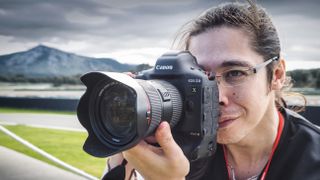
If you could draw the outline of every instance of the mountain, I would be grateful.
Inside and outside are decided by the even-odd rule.
[[[90,71],[105,71],[122,72],[134,70],[138,65],[122,64],[113,59],[109,58],[96,58],[81,56],[45,46],[43,45],[39,45],[27,51],[21,52],[5,55],[0,56],[0,80],[17,79],[17,78],[24,79],[51,79],[55,78],[80,76],[80,75]]]

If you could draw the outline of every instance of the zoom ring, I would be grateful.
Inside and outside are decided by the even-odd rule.
[[[151,135],[160,123],[161,121],[162,110],[162,106],[161,102],[162,102],[161,98],[156,89],[150,84],[146,81],[140,80],[137,79],[137,82],[142,86],[146,93],[149,99],[149,104],[151,112],[151,117],[149,127],[147,131],[146,135]]]
[[[160,84],[170,93],[172,105],[172,117],[170,121],[171,128],[172,127],[173,127],[177,124],[180,119],[182,111],[182,99],[180,94],[176,87],[169,83],[165,81],[161,80],[155,80],[155,82],[157,82]]]

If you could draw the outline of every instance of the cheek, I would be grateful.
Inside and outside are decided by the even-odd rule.
[[[246,118],[250,118],[255,112],[259,111],[258,109],[262,107],[260,106],[264,106],[260,103],[264,102],[262,94],[264,91],[262,93],[262,89],[246,88],[240,88],[239,86],[239,88],[230,93],[229,97],[232,102],[233,103],[230,103],[237,107],[234,107],[243,113],[241,114]]]
[[[240,107],[244,112],[244,118],[248,120],[245,121],[255,121],[260,118],[260,114],[264,112],[262,112],[266,107],[268,103],[268,98],[267,93],[268,95],[267,88],[267,84],[263,84],[262,81],[260,82],[256,82],[250,86],[240,88],[236,91],[231,94],[233,103]]]
[[[232,94],[232,98],[235,99],[239,99],[239,97],[238,93],[234,92]]]
[[[218,143],[225,144],[231,143],[235,143],[239,141],[248,134],[255,124],[256,118],[255,119],[256,115],[255,113],[260,107],[260,106],[254,102],[259,102],[259,101],[254,93],[257,93],[251,89],[243,88],[243,89],[239,87],[239,88],[235,90],[229,94],[229,98],[232,102],[229,107],[231,109],[237,111],[235,112],[240,112],[241,116],[236,123],[236,126],[231,127],[228,129],[222,129],[218,130],[218,134],[217,139]]]
[[[237,104],[242,105],[246,104],[246,100],[247,102],[249,98],[250,100],[250,95],[249,91],[245,90],[242,90],[241,88],[237,88],[239,89],[235,90],[232,92],[230,97],[233,102],[233,103]]]

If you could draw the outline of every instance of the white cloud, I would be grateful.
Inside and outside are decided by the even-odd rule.
[[[15,38],[11,36],[6,36],[0,35],[0,54],[8,54],[17,52],[22,51],[24,51],[37,45],[38,45],[37,43],[33,42],[22,43],[14,40]]]
[[[156,47],[154,48],[148,48],[130,49],[126,49],[115,51],[109,53],[105,53],[97,54],[96,57],[108,57],[116,59],[120,62],[122,63],[135,64],[145,63],[146,64],[154,65],[157,59],[158,58],[163,54],[171,50],[164,48],[160,48]]]
[[[0,8],[0,15],[6,15],[7,13],[5,10]]]
[[[287,61],[286,64],[286,69],[290,71],[290,70],[301,69],[309,69],[320,68],[320,61],[315,60],[311,61],[313,60],[305,61],[302,60],[298,61]]]
[[[284,57],[287,61],[287,69],[290,70],[297,69],[301,69],[320,68],[320,21],[318,18],[309,16],[304,14],[294,14],[281,14],[277,16],[273,17],[274,22],[279,33],[280,40]]]
[[[152,0],[130,0],[82,1],[76,4],[69,0],[62,1],[42,2],[29,0],[31,1],[16,3],[2,2],[0,10],[0,54],[6,54],[26,50],[39,44],[43,44],[80,55],[98,57],[110,57],[124,63],[147,63],[154,64],[155,60],[169,48],[176,32],[183,23],[196,16],[202,11],[223,0],[212,1],[208,0],[166,0],[162,1]],[[320,20],[317,16],[320,2],[313,1],[307,6],[301,6],[307,3],[288,3],[270,1],[266,10],[274,12],[272,17],[278,30],[282,44],[283,51],[288,62],[288,69],[307,67],[320,67],[317,62],[320,62]]]

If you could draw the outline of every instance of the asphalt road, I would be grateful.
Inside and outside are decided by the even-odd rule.
[[[17,152],[4,147],[0,146],[0,156],[1,160],[0,165],[0,179],[3,180],[40,180],[44,179],[55,180],[85,180],[86,178],[80,176],[53,166],[41,161]]]
[[[81,180],[86,178],[80,176],[67,171],[61,169],[25,155],[1,146],[0,147],[0,180],[37,180],[48,179],[53,180],[57,179],[66,180]],[[76,115],[45,114],[14,113],[0,113],[0,124],[19,124],[38,127],[42,127],[49,128],[70,130],[79,131],[85,131],[77,119]]]
[[[78,120],[76,115],[69,115],[53,114],[49,114],[17,113],[0,113],[0,124],[19,124],[32,126],[41,127],[53,128],[71,130],[81,131],[85,131],[85,130],[82,126]]]

